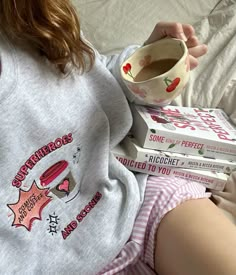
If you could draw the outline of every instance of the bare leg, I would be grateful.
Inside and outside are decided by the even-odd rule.
[[[168,213],[162,220],[157,233],[157,240],[155,268],[160,275],[236,275],[236,228],[220,211],[209,199],[198,199],[185,202]]]

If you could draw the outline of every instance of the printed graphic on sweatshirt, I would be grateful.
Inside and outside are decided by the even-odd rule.
[[[37,186],[35,180],[29,190],[25,191],[21,189],[19,191],[19,197],[17,202],[13,204],[8,204],[8,206],[12,211],[14,215],[14,219],[12,225],[18,227],[22,226],[24,227],[29,231],[31,230],[32,224],[34,220],[41,220],[41,214],[43,210],[46,206],[52,199],[48,194],[49,192],[49,188],[41,189]]]
[[[101,199],[102,198],[102,194],[100,192],[96,192],[96,193],[92,198],[74,218],[69,223],[64,226],[63,230],[61,230],[61,237],[65,240],[73,233],[86,218],[95,207]],[[62,222],[58,216],[54,212],[53,214],[49,214],[49,218],[48,216],[47,220],[49,223],[48,231],[52,236],[57,235],[60,229]]]
[[[48,224],[48,230],[47,228],[49,235],[50,233],[53,237],[53,235],[58,233],[59,229],[59,223],[60,219],[55,213],[55,211],[53,214],[49,214],[49,217],[47,218]]]
[[[73,141],[72,134],[70,133],[60,138],[58,138],[54,141],[47,144],[42,147],[29,157],[26,161],[20,168],[12,182],[12,186],[17,188],[19,193],[17,202],[12,202],[7,205],[11,212],[12,213],[8,215],[10,219],[14,215],[12,226],[19,227],[23,227],[29,231],[31,230],[35,220],[41,221],[43,212],[46,207],[55,197],[67,203],[75,199],[80,193],[79,184],[74,178],[69,164],[69,160],[62,159],[54,163],[49,164],[44,171],[39,171],[40,174],[34,180],[30,187],[28,185],[28,177],[37,164],[44,159],[47,155],[72,142]],[[102,195],[98,191],[76,216],[70,223],[64,222],[54,213],[47,216],[44,222],[48,222],[47,230],[52,236],[57,235],[60,230],[61,234],[61,237],[65,240],[78,226],[92,210],[96,206]],[[72,152],[71,155],[70,164],[78,166],[80,158],[81,147],[77,145],[76,152]]]
[[[67,161],[66,160],[62,160],[50,166],[46,171],[42,172],[44,173],[40,176],[40,182],[41,186],[45,187],[49,187],[50,191],[51,192],[59,198],[65,200],[65,202],[68,202],[74,199],[79,193],[79,191],[71,197],[70,195],[71,193],[74,189],[76,185],[76,183],[73,177],[71,172]]]
[[[77,147],[77,151],[73,154],[73,162],[74,164],[79,163],[81,148],[79,147]]]
[[[12,186],[19,188],[22,186],[23,182],[27,180],[28,175],[30,175],[31,170],[35,168],[36,165],[48,155],[65,146],[73,141],[72,133],[68,134],[58,138],[57,139],[43,146],[32,154],[25,162],[20,168],[19,170],[12,181]]]
[[[30,173],[42,159],[52,152],[73,141],[72,134],[70,133],[61,138],[57,138],[56,140],[45,145],[38,150],[32,155],[30,157],[19,170],[12,182],[13,187],[19,188],[18,202],[9,203],[8,206],[12,212],[9,216],[10,217],[14,215],[12,226],[20,227],[21,226],[25,227],[30,232],[34,220],[41,220],[41,215],[43,210],[46,206],[53,198],[57,197],[65,202],[68,202],[72,200],[79,194],[79,190],[75,191],[76,184],[69,167],[68,161],[62,160],[52,164],[44,171],[39,174],[38,178],[34,179],[32,184],[28,187],[27,178]],[[78,163],[79,158],[78,153],[81,150],[77,148],[76,157]],[[73,161],[74,157],[75,156],[71,156]]]
[[[101,199],[102,198],[102,194],[99,192],[97,192],[93,197],[87,204],[74,218],[69,224],[67,224],[61,232],[63,239],[66,240],[79,225],[79,224],[83,222],[86,217],[93,209]]]

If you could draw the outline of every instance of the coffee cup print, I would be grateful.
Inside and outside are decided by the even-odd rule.
[[[73,193],[76,183],[69,168],[68,162],[64,160],[62,160],[49,167],[40,177],[40,182],[43,187],[49,187],[51,192],[59,198],[65,200],[65,202],[69,201],[73,198],[71,198],[71,193]]]

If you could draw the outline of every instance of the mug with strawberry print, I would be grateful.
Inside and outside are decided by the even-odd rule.
[[[183,91],[189,79],[190,71],[189,56],[187,47],[184,41],[172,38],[164,38],[153,43],[142,47],[136,50],[121,66],[121,75],[126,86],[131,94],[129,98],[135,103],[146,105],[150,105],[163,106],[167,105]]]

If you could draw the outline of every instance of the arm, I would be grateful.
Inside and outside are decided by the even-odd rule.
[[[136,49],[140,47],[139,45],[133,45],[124,49],[121,53],[107,56],[103,55],[101,55],[97,52],[96,51],[96,56],[98,56],[99,60],[103,63],[116,79],[124,92],[127,99],[131,102],[133,101],[134,97],[128,90],[122,80],[120,70],[122,64]]]

